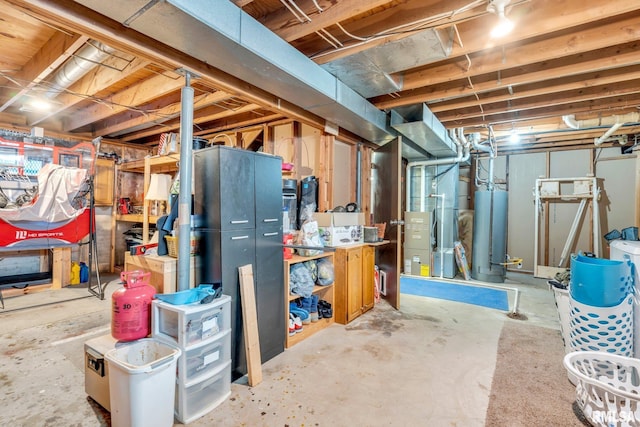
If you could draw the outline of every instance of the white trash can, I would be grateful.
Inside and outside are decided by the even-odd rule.
[[[174,423],[175,390],[177,361],[181,353],[181,349],[151,338],[147,338],[125,343],[118,343],[115,348],[105,353],[105,359],[108,361],[111,415],[112,427],[171,427]]]

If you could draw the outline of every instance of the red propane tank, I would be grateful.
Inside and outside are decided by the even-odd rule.
[[[149,284],[150,273],[137,270],[134,271],[121,273],[121,278],[124,283],[124,288],[114,291],[112,295],[112,308],[111,333],[114,338],[120,341],[131,341],[146,337],[150,334],[151,324],[151,303],[156,293],[155,288]]]

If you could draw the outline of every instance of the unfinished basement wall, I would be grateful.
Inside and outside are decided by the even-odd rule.
[[[334,153],[333,157],[334,171],[332,183],[333,195],[333,206],[330,206],[331,210],[337,206],[345,207],[348,203],[355,202],[352,197],[353,189],[356,185],[352,178],[356,172],[351,170],[352,160],[352,146],[336,140],[334,144]]]
[[[622,154],[620,147],[610,147],[596,150],[595,161],[595,168],[596,176],[601,179],[602,189],[600,202],[601,234],[603,236],[609,231],[616,229],[620,231],[624,228],[634,226],[635,188],[637,155],[633,154]],[[602,256],[609,258],[609,249],[607,241],[602,237],[601,244]]]
[[[585,177],[590,173],[594,173],[599,183],[601,194],[599,205],[601,236],[614,229],[621,230],[634,224],[635,201],[634,197],[636,154],[622,155],[619,147],[498,155],[494,165],[494,176],[499,188],[507,188],[508,194],[507,255],[523,258],[523,268],[517,271],[533,273],[534,269],[535,189],[536,179],[544,177],[553,178]],[[549,203],[547,216],[540,214],[539,265],[558,266],[569,231],[578,211],[579,202],[566,202]],[[592,246],[591,215],[589,208],[584,217],[571,252],[590,250]],[[478,164],[478,172],[481,179],[487,179],[488,159],[483,157]],[[608,257],[609,252],[606,241],[602,237],[600,257]],[[549,234],[545,233],[547,220]]]

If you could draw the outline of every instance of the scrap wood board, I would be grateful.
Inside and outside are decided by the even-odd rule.
[[[253,273],[251,264],[239,267],[240,285],[244,331],[244,342],[247,361],[248,382],[251,387],[257,385],[262,381],[261,360],[258,329]]]

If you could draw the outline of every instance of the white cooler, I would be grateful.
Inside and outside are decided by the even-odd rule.
[[[108,411],[110,411],[110,403],[108,367],[103,355],[108,351],[114,348],[117,341],[109,334],[86,341],[84,345],[85,355],[85,391],[91,398]]]
[[[634,280],[635,288],[640,290],[640,280],[638,270],[640,267],[640,241],[622,240],[614,240],[610,242],[610,260],[624,260],[624,255],[628,255],[634,265],[635,276]],[[634,305],[633,309],[634,313],[633,319],[634,327],[633,336],[634,334],[634,357],[639,358],[640,356],[640,308],[638,295],[634,299]]]

